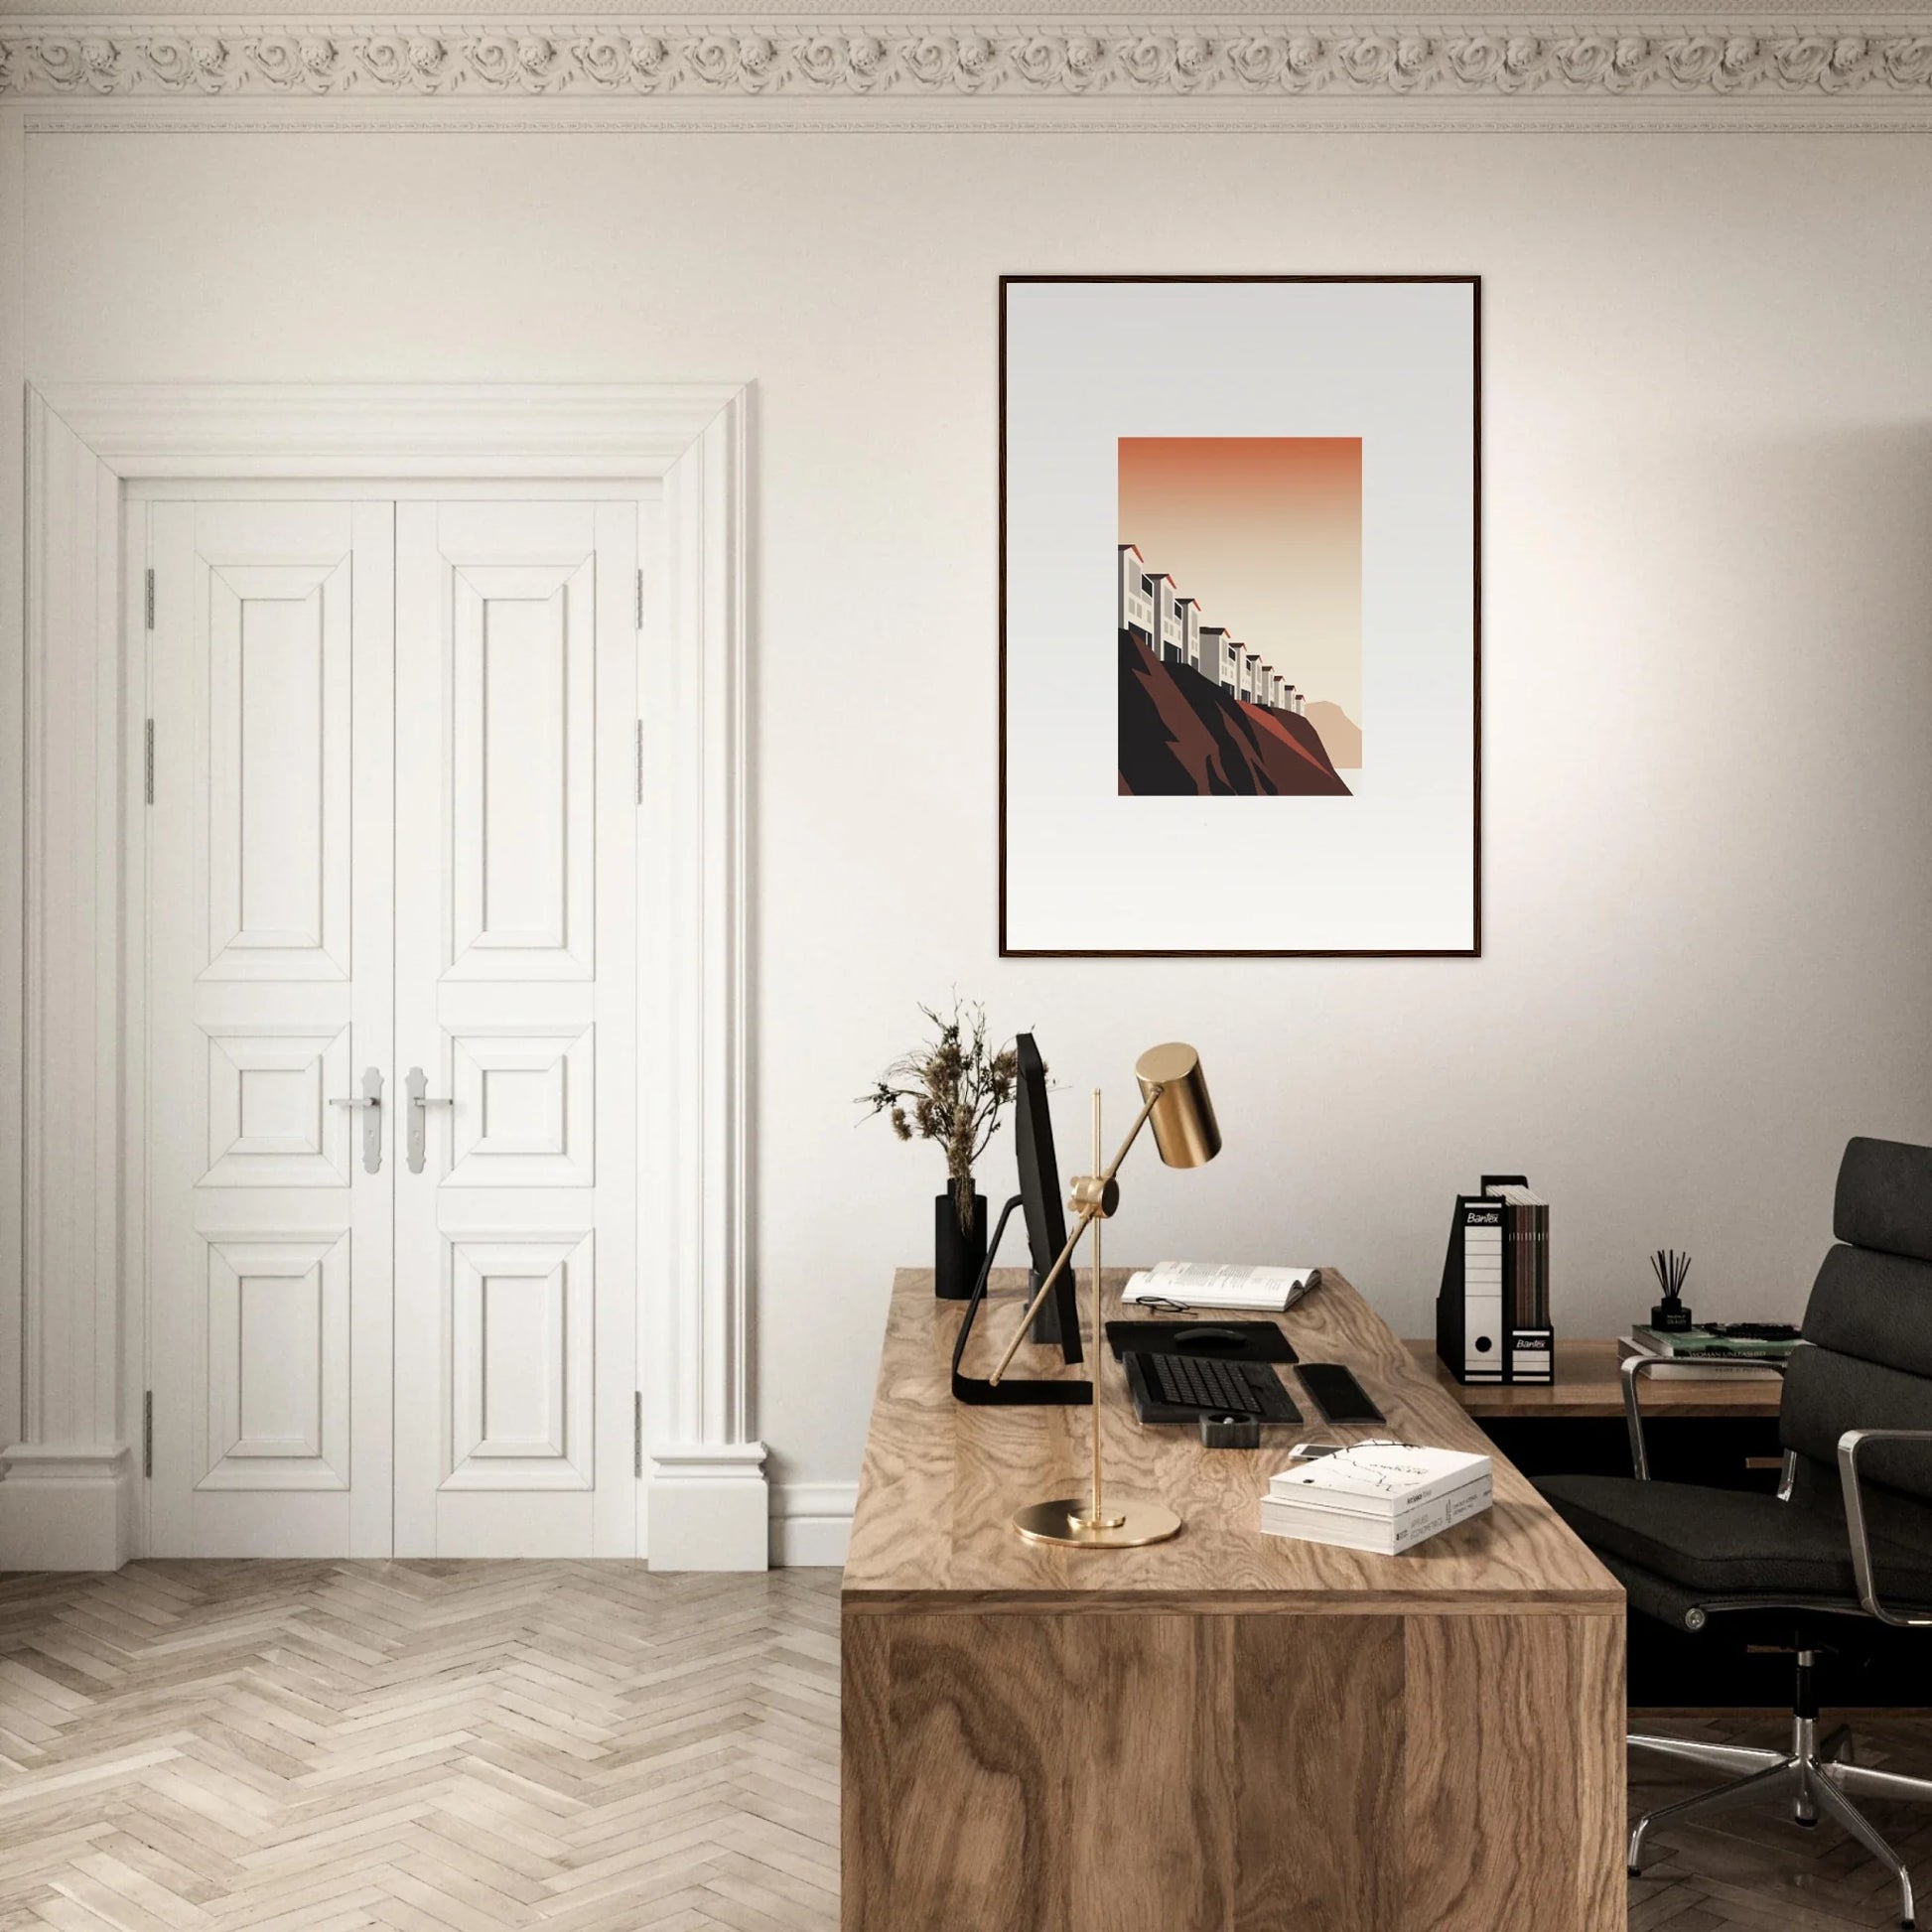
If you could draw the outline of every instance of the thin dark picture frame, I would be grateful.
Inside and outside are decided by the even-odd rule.
[[[998,298],[998,939],[1001,958],[1410,958],[1473,959],[1482,957],[1482,307],[1480,274],[1001,274]],[[1453,948],[1017,948],[1009,943],[1007,895],[1008,807],[1007,684],[1008,676],[1008,292],[1011,287],[1042,284],[1107,284],[1461,285],[1469,288],[1472,306],[1472,459],[1471,482],[1472,533],[1471,609],[1472,742],[1471,799],[1472,819],[1471,944]]]

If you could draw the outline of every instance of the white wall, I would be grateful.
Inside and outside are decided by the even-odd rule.
[[[856,1475],[891,1266],[928,1254],[937,1156],[901,1147],[850,1103],[950,987],[987,999],[1000,1028],[1035,1027],[1059,1078],[1064,1168],[1095,1080],[1123,1119],[1140,1048],[1177,1034],[1201,1046],[1228,1144],[1203,1173],[1137,1168],[1109,1251],[1335,1263],[1407,1333],[1426,1332],[1451,1196],[1485,1167],[1523,1168],[1556,1201],[1557,1320],[1568,1333],[1609,1333],[1649,1300],[1645,1250],[1668,1241],[1697,1254],[1691,1298],[1707,1313],[1794,1313],[1827,1238],[1835,1157],[1850,1132],[1932,1138],[1932,149],[1916,134],[300,134],[28,133],[26,369],[35,380],[757,378],[756,895],[759,1424],[781,1482],[839,1485]],[[1485,279],[1484,958],[1476,962],[1002,962],[995,957],[995,279],[1001,271],[1147,269],[1481,272]],[[1011,1183],[1004,1136],[988,1181]]]

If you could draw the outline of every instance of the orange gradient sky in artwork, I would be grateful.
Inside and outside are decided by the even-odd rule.
[[[1123,438],[1119,440],[1119,541],[1136,544],[1149,567],[1170,573],[1179,591],[1201,604],[1204,621],[1224,625],[1314,701],[1334,702],[1361,726],[1361,441],[1357,438]]]

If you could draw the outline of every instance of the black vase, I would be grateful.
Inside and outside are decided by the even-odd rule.
[[[986,1259],[988,1240],[988,1203],[975,1186],[971,1199],[970,1231],[962,1230],[953,1189],[950,1185],[935,1199],[935,1296],[939,1299],[968,1300]]]

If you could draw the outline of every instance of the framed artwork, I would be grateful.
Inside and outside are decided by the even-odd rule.
[[[1003,955],[1477,955],[1479,951],[1479,277],[1010,276],[1001,280],[1000,926]]]

